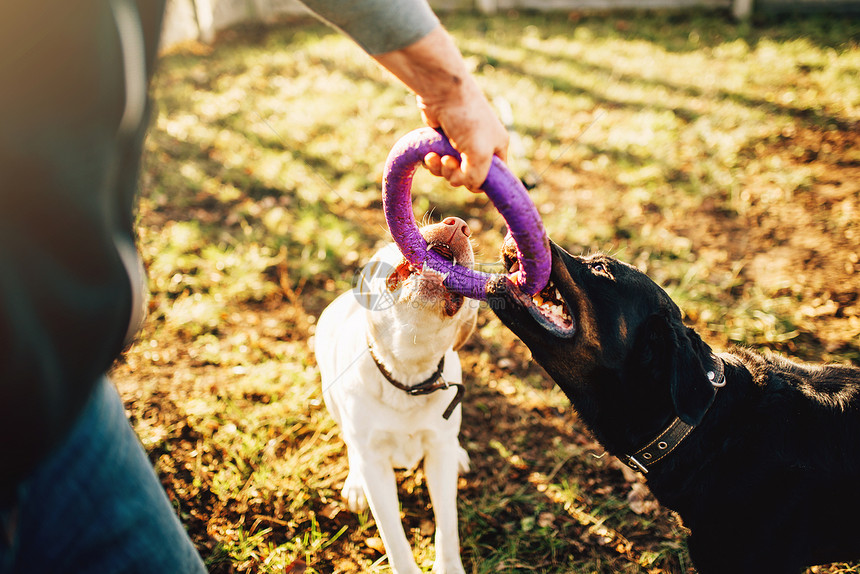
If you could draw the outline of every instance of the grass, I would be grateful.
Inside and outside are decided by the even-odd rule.
[[[388,237],[381,211],[380,184],[384,159],[397,138],[421,124],[411,96],[347,39],[313,22],[227,31],[212,48],[187,45],[163,57],[153,89],[155,111],[145,154],[140,213],[140,246],[150,279],[150,313],[143,331],[113,371],[132,420],[182,517],[212,572],[385,572],[372,516],[350,514],[338,500],[346,469],[343,443],[320,398],[319,377],[309,344],[317,315],[337,294],[350,288],[355,272]],[[743,26],[715,13],[526,14],[513,12],[492,18],[455,14],[444,19],[490,98],[513,111],[512,168],[535,185],[532,194],[552,238],[573,252],[607,251],[638,266],[666,287],[707,342],[720,351],[733,343],[764,347],[805,359],[860,363],[860,302],[857,289],[860,245],[860,145],[860,29],[849,19],[806,17]],[[561,394],[531,361],[524,347],[484,308],[477,333],[461,354],[468,387],[461,441],[471,454],[473,471],[461,478],[459,508],[463,558],[469,572],[674,573],[691,571],[681,526],[642,489],[641,482],[590,438]],[[469,220],[480,261],[495,262],[504,224],[486,200],[418,173],[413,194],[417,217],[458,215]],[[430,500],[420,471],[399,474],[402,515],[419,564],[429,572],[433,557]],[[830,565],[814,572],[860,572],[857,565]]]

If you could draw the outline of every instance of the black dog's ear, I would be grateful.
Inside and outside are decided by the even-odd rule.
[[[679,320],[665,313],[650,316],[639,328],[628,363],[628,369],[633,368],[637,370],[640,378],[654,383],[649,392],[664,392],[666,384],[677,416],[687,424],[698,425],[713,400],[714,392],[703,365],[709,362],[710,350],[694,331],[688,328]]]
[[[710,350],[695,331],[679,323],[675,329],[678,342],[672,375],[670,381],[670,388],[677,415],[686,423],[692,425],[698,425],[714,400],[715,390],[707,376],[705,366],[710,360]]]

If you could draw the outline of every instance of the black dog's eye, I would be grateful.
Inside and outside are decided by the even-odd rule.
[[[595,261],[588,264],[592,271],[598,274],[610,276],[611,274],[609,268],[607,264],[601,261]]]

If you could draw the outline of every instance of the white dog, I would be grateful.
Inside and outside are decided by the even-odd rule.
[[[434,573],[465,573],[460,556],[456,503],[458,471],[468,471],[469,457],[458,441],[461,416],[462,375],[457,349],[468,339],[475,327],[477,306],[444,288],[440,274],[428,268],[415,270],[401,255],[394,243],[380,250],[363,270],[356,289],[340,296],[321,314],[315,334],[315,351],[320,370],[325,404],[340,428],[347,447],[349,472],[341,495],[354,513],[370,508],[379,529],[392,569],[399,574],[420,573],[402,525],[394,468],[414,468],[424,458],[424,470],[436,520]],[[439,223],[420,228],[429,248],[458,263],[471,265],[474,258],[465,221],[451,216]]]

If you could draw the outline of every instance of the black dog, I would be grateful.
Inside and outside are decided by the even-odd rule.
[[[716,356],[694,331],[683,324],[679,309],[662,289],[637,269],[607,256],[574,257],[553,244],[551,284],[533,299],[522,294],[504,277],[490,284],[489,305],[501,319],[531,350],[534,357],[567,395],[581,418],[608,451],[645,475],[650,488],[661,504],[677,512],[691,533],[688,542],[693,562],[702,574],[800,572],[805,566],[860,558],[860,369],[838,365],[816,366],[742,350]],[[515,246],[509,239],[503,250],[509,270],[516,270]]]

